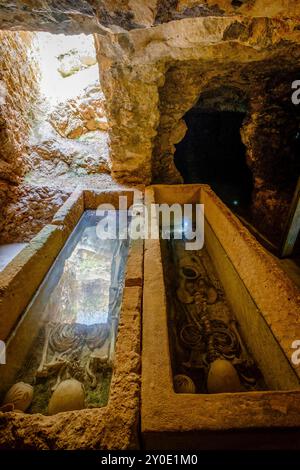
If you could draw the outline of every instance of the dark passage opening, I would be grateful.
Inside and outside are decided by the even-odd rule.
[[[209,184],[219,197],[230,207],[238,212],[245,212],[251,201],[251,195],[253,187],[252,174],[246,163],[245,147],[241,141],[240,130],[245,116],[245,112],[229,111],[212,112],[194,107],[184,117],[188,129],[184,139],[176,146],[175,159],[175,164],[182,176],[185,183],[204,183]]]

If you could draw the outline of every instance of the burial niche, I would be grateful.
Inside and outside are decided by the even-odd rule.
[[[250,204],[253,187],[252,174],[246,163],[246,149],[242,142],[240,132],[247,110],[247,102],[240,92],[231,88],[213,90],[202,94],[194,107],[185,114],[184,119],[188,129],[184,138],[176,147],[174,161],[183,178],[185,183],[208,183],[216,193],[229,207],[241,212],[246,211]]]

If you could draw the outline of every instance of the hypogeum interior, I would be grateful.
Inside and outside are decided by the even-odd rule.
[[[210,0],[24,1],[0,1],[0,339],[5,348],[0,366],[0,447],[38,449],[255,448],[258,429],[262,447],[298,448],[300,413],[299,368],[296,350],[300,335],[300,126],[300,5],[294,0]],[[149,207],[153,204],[204,204],[204,248],[189,252],[174,237],[176,226],[171,227],[171,240],[164,241],[159,216],[153,218],[159,238],[97,241],[98,204],[108,204],[122,216],[133,205]],[[127,197],[124,208],[119,197]]]

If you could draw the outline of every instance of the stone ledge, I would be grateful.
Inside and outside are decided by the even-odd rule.
[[[300,327],[299,323],[300,307],[300,290],[290,279],[273,257],[265,251],[244,226],[220,200],[213,191],[206,187],[201,190],[201,200],[205,205],[205,211],[206,217],[236,270],[260,311],[263,312],[263,316],[274,336],[280,345],[286,357],[290,357],[293,351],[290,346],[294,340],[300,338]],[[291,365],[300,379],[300,367]]]
[[[119,196],[127,196],[128,206],[132,205],[134,196],[134,190],[123,190],[83,190],[84,198],[84,203],[85,209],[92,209],[96,210],[100,204],[112,204],[115,208],[119,209]]]
[[[53,225],[47,225],[39,233],[7,266],[0,274],[0,316],[1,320],[0,329],[0,338],[6,340],[21,314],[25,309],[45,275],[49,269],[64,243],[66,238],[61,227]]]
[[[70,234],[78,222],[85,208],[84,205],[84,196],[82,190],[76,189],[71,195],[55,214],[53,218],[51,223],[54,225],[62,225],[68,235]]]

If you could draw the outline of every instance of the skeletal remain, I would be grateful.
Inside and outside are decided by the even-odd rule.
[[[248,361],[248,354],[246,349],[241,338],[239,331],[237,327],[237,323],[235,319],[231,319],[230,324],[230,328],[232,329],[236,336],[240,345],[241,349],[241,358]]]
[[[62,377],[63,373],[67,370],[69,363],[67,362],[65,362],[60,368],[57,378],[56,382],[52,388],[51,387],[51,391],[55,391],[61,382],[62,381]]]
[[[97,384],[97,379],[96,375],[94,371],[95,368],[94,359],[93,357],[89,357],[88,361],[86,365],[86,370],[85,368],[88,378],[89,376],[90,382],[90,384],[91,388],[95,388]]]
[[[189,293],[186,287],[186,280],[182,278],[179,283],[179,286],[176,292],[176,293],[178,300],[184,304],[191,304],[193,301],[193,296],[189,294]]]
[[[107,324],[96,324],[98,325],[93,325],[89,326],[87,330],[86,343],[91,350],[93,350],[97,348],[99,348],[104,344],[106,340],[109,335],[109,328]]]
[[[67,324],[59,323],[54,325],[50,333],[49,340],[49,344],[53,352],[66,353],[74,349],[79,347],[82,337],[82,332],[78,325],[74,324]]]
[[[37,370],[36,374],[38,377],[42,373],[44,366],[45,363],[47,359],[47,354],[48,350],[49,340],[50,335],[53,324],[50,322],[46,324],[45,329],[45,340],[43,348],[42,356],[40,364]]]
[[[58,359],[55,359],[49,363],[43,364],[36,372],[36,376],[39,377],[46,377],[50,376],[54,374],[62,368],[67,362],[66,360],[61,358],[56,358]]]

